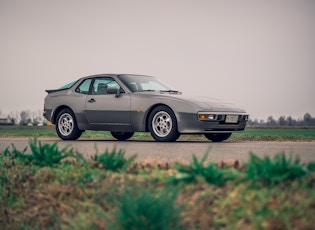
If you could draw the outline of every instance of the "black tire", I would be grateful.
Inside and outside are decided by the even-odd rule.
[[[56,131],[59,137],[63,140],[77,140],[81,135],[83,131],[78,128],[76,119],[74,114],[70,109],[66,108],[65,108],[58,113],[56,121]]]
[[[232,134],[233,133],[205,133],[205,135],[204,133],[205,137],[213,142],[221,142],[228,139]]]
[[[134,135],[134,132],[111,132],[112,136],[117,139],[117,140],[122,141],[126,140],[130,138]]]
[[[152,137],[157,141],[162,142],[171,142],[175,141],[179,138],[180,134],[178,131],[176,117],[174,113],[169,107],[165,106],[158,106],[150,113],[148,121],[148,128],[150,132]]]

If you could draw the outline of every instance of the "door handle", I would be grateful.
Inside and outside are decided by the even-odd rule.
[[[94,98],[90,98],[92,99],[88,100],[88,102],[93,103],[95,102],[95,99]]]

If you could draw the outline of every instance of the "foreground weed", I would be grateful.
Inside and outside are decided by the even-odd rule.
[[[36,165],[41,166],[39,167],[48,166],[53,167],[59,164],[61,160],[62,160],[67,157],[72,156],[73,156],[73,151],[72,149],[68,150],[68,146],[60,150],[59,149],[56,142],[52,144],[43,144],[40,142],[38,142],[36,138],[29,140],[29,145],[31,152],[32,153],[26,153],[27,148],[25,148],[22,152],[16,149],[14,145],[12,143],[12,148],[11,152],[8,147],[3,153],[3,155],[18,158],[22,161]]]
[[[300,178],[308,174],[307,168],[301,165],[298,156],[293,160],[291,154],[288,159],[284,153],[278,154],[272,159],[268,156],[264,157],[265,158],[260,158],[252,153],[250,153],[250,159],[247,165],[247,176],[250,180],[255,182],[259,181],[267,185],[274,185],[283,182],[287,181],[291,181],[297,178]]]
[[[7,147],[1,154],[0,152],[0,156],[8,157],[12,159],[15,158],[21,154],[23,154],[27,151],[27,147],[25,147],[23,151],[21,151],[17,150],[14,144],[11,144],[11,148],[9,147]]]
[[[182,165],[176,162],[175,167],[179,173],[171,177],[171,181],[174,182],[190,182],[195,181],[198,176],[203,178],[204,180],[210,184],[215,185],[221,185],[234,178],[234,173],[232,173],[231,169],[223,169],[219,167],[214,163],[212,162],[207,165],[209,166],[204,166],[204,163],[208,156],[209,151],[207,151],[204,155],[200,162],[194,154],[193,157],[193,161],[191,164],[187,165]]]
[[[110,229],[144,229],[149,230],[172,229],[180,229],[181,212],[181,208],[176,205],[177,190],[173,188],[156,190],[156,191],[150,188],[138,188],[136,186],[131,189],[127,189],[122,194],[118,206],[118,210],[113,215],[114,219],[111,224]]]
[[[128,159],[125,158],[125,153],[122,149],[117,152],[115,148],[110,152],[106,148],[105,152],[99,155],[94,155],[94,157],[92,157],[93,162],[94,161],[92,165],[112,171],[117,171],[121,169],[125,169],[135,160],[136,156],[136,155],[133,156]]]

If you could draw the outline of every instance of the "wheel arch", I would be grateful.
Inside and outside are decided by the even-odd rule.
[[[56,122],[57,117],[60,111],[64,109],[70,109],[73,113],[75,117],[75,114],[72,109],[68,106],[64,105],[60,105],[62,106],[57,107],[54,112],[52,118],[52,123],[55,124]]]
[[[154,109],[160,106],[165,106],[169,108],[175,115],[176,119],[176,123],[178,120],[178,118],[176,113],[169,105],[162,103],[158,103],[153,105],[148,109],[148,110],[145,117],[145,131],[148,132],[149,130],[149,119],[150,115]]]

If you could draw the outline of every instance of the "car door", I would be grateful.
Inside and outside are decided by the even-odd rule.
[[[119,97],[114,94],[110,94],[106,91],[108,87],[120,89],[120,85],[111,77],[100,77],[94,79],[90,90],[90,94],[87,96],[86,105],[86,115],[88,120],[90,124],[101,125],[103,130],[105,128],[109,130],[116,130],[115,127],[123,126],[130,126],[130,95],[126,93],[121,93]]]

